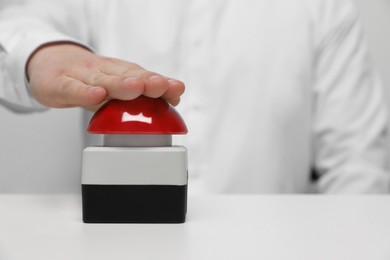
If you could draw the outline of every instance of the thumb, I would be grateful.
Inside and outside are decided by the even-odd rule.
[[[52,107],[60,108],[71,107],[76,107],[78,106],[87,108],[95,106],[103,102],[107,96],[107,91],[103,87],[95,86],[88,85],[76,79],[66,76],[60,78],[58,84],[49,84],[52,86],[57,86],[37,91],[35,96],[38,101],[47,106]]]

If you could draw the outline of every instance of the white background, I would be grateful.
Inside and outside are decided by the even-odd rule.
[[[15,192],[75,192],[79,191],[81,148],[83,144],[83,116],[80,109],[53,109],[42,113],[30,114],[15,114],[0,106],[0,193]],[[385,84],[388,93],[386,98],[390,101],[390,0],[356,0],[361,10],[363,24],[373,58]],[[0,8],[8,3],[21,2],[14,0],[0,0]]]

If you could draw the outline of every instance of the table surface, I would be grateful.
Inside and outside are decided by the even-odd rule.
[[[355,260],[390,259],[390,196],[305,196],[301,195],[287,196],[241,195],[205,195],[189,196],[187,222],[183,224],[84,224],[81,219],[81,195],[23,195],[1,194],[0,199],[0,260],[57,260],[142,259],[196,260],[209,259],[298,259]]]

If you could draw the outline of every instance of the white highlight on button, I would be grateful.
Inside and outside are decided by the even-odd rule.
[[[125,111],[122,115],[122,122],[128,122],[133,121],[146,123],[151,124],[152,122],[152,118],[150,117],[146,117],[141,113],[137,115],[132,115],[126,112]]]

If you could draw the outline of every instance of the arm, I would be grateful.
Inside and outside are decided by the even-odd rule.
[[[0,102],[7,104],[15,110],[24,111],[38,110],[47,107],[64,107],[79,106],[91,108],[110,98],[131,99],[141,94],[153,97],[161,96],[173,104],[177,104],[184,89],[184,85],[179,81],[167,78],[148,71],[135,64],[114,59],[105,58],[94,54],[88,46],[88,13],[85,8],[85,1],[77,0],[57,1],[53,0],[47,1],[42,0],[30,1],[26,4],[8,9],[0,13],[0,42],[2,49],[0,55],[0,70],[1,74]]]
[[[389,189],[389,175],[387,167],[388,154],[387,149],[387,133],[388,115],[384,100],[385,94],[380,81],[372,68],[367,52],[367,48],[362,39],[362,34],[355,7],[347,1],[343,1],[334,12],[341,14],[338,18],[333,17],[334,25],[327,30],[318,46],[315,68],[316,72],[315,97],[315,114],[314,141],[315,157],[314,162],[319,175],[318,187],[321,192],[338,193],[387,193]]]

